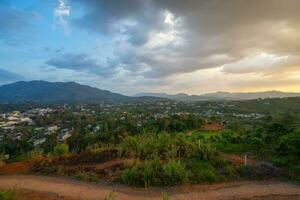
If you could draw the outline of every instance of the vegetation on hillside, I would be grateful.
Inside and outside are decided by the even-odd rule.
[[[82,180],[95,181],[104,178],[122,182],[129,185],[148,187],[153,186],[165,186],[189,183],[197,183],[221,181],[225,180],[251,178],[286,177],[296,180],[300,178],[300,124],[300,112],[295,112],[300,98],[289,98],[291,99],[257,100],[238,102],[206,102],[206,108],[202,108],[204,102],[185,104],[178,103],[173,107],[168,108],[170,113],[173,109],[180,109],[181,112],[162,114],[160,104],[148,108],[144,105],[111,107],[108,114],[80,114],[73,106],[61,112],[35,118],[36,126],[42,126],[60,123],[63,128],[72,127],[71,132],[72,136],[63,142],[59,142],[55,133],[48,136],[46,142],[38,147],[34,147],[30,138],[33,133],[32,127],[19,127],[24,133],[20,140],[15,140],[8,135],[4,136],[0,143],[1,163],[25,160],[33,160],[32,172],[36,173],[55,174],[74,177]],[[238,164],[226,158],[223,154],[236,155],[241,157],[245,155],[257,161],[255,164],[249,163],[245,167],[242,162]],[[204,116],[194,113],[199,109],[211,110],[215,107],[219,108],[218,112],[228,114]],[[225,130],[215,131],[208,131],[201,128],[208,123],[217,123],[225,126]],[[98,112],[94,105],[90,105],[94,110]],[[9,159],[3,156],[10,155]],[[190,112],[193,105],[194,111]],[[273,106],[277,106],[275,111]]]

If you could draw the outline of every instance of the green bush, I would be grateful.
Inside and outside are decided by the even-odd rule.
[[[11,161],[18,162],[23,161],[38,160],[42,158],[43,158],[43,151],[41,150],[33,150],[31,151],[30,151],[26,153],[20,154],[14,157]]]
[[[13,190],[2,190],[4,191],[0,191],[0,200],[17,200],[16,192]]]
[[[299,181],[300,181],[300,165],[290,165],[289,168],[289,176],[292,180]]]
[[[247,140],[247,144],[250,149],[254,150],[258,150],[262,148],[264,144],[262,139],[257,137],[251,137]]]
[[[121,144],[122,154],[131,157],[135,157],[144,160],[153,160],[157,155],[160,159],[165,160],[186,157],[192,156],[194,150],[194,146],[193,142],[189,141],[183,133],[178,133],[175,137],[167,133],[161,133],[156,135],[152,134],[141,136],[129,136],[125,138]]]
[[[163,166],[158,159],[154,159],[156,160],[146,162],[143,164],[138,165],[136,164],[132,167],[123,171],[121,178],[122,182],[131,185],[148,187],[149,186],[174,185],[188,182],[188,173],[184,166],[181,162],[176,160],[172,160],[167,163]]]
[[[214,159],[214,158],[216,155],[216,151],[214,147],[213,147],[209,144],[203,143],[199,143],[199,144],[194,153],[194,157],[201,160],[210,160]]]
[[[130,168],[124,170],[121,178],[123,182],[130,185],[143,186],[147,187],[149,186],[158,185],[156,186],[161,185],[163,184],[162,179],[163,172],[161,162],[157,159],[152,160],[154,161],[148,161],[143,164],[136,164]]]
[[[299,129],[295,131],[284,136],[280,137],[278,145],[277,144],[275,155],[274,154],[271,161],[275,164],[274,165],[287,168],[290,177],[294,180],[299,180],[300,174],[300,147],[300,131]]]
[[[226,165],[224,168],[226,173],[226,177],[231,178],[232,178],[236,177],[237,173],[237,170],[235,166],[231,165]]]
[[[121,146],[123,153],[125,153],[127,156],[132,157],[137,156],[138,152],[138,139],[136,137],[132,136],[129,136],[125,138],[121,144]]]
[[[157,152],[161,159],[163,159],[163,160],[172,158],[176,157],[176,153],[177,151],[176,146],[174,141],[174,137],[173,139],[170,134],[164,133],[160,134],[159,133],[156,139],[155,146]]]
[[[177,134],[176,133],[175,139],[175,143],[177,151],[177,156],[180,158],[185,157],[189,157],[193,154],[194,148],[195,145],[186,138],[185,134],[181,133]]]
[[[143,160],[151,160],[158,156],[158,151],[156,147],[156,138],[154,136],[150,136],[148,137],[144,137],[144,138],[139,140],[138,151],[138,157]]]
[[[216,181],[218,179],[217,174],[215,169],[209,162],[205,161],[194,160],[190,160],[188,161],[187,162],[187,167],[190,171],[190,180],[193,182],[197,183],[212,182]]]
[[[145,163],[144,168],[143,178],[145,187],[153,185],[162,185],[162,172],[163,170],[162,165],[159,160],[160,159],[153,159],[155,160]]]
[[[138,166],[136,165],[131,168],[125,169],[122,174],[121,178],[122,182],[127,184],[130,185],[140,186],[144,185],[143,176],[143,172],[141,168]]]
[[[188,174],[186,169],[182,162],[178,160],[172,160],[163,166],[163,178],[165,185],[174,185],[187,182],[188,180]]]
[[[298,130],[296,131],[281,137],[279,141],[279,143],[276,149],[277,150],[277,154],[283,156],[291,156],[297,158],[297,161],[300,161],[300,130]]]
[[[65,155],[69,153],[69,146],[67,144],[63,143],[61,144],[59,144],[54,147],[53,154],[55,156],[61,156]]]
[[[288,166],[289,164],[289,158],[278,155],[274,155],[272,158],[272,162],[275,166],[279,166],[283,167],[284,166]]]

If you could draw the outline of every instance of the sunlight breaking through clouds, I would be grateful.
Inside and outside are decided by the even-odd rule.
[[[54,13],[54,18],[57,25],[63,28],[64,32],[67,34],[69,34],[70,31],[67,19],[70,15],[71,9],[71,7],[67,5],[68,1],[69,0],[58,0],[57,6],[54,10],[53,15]]]
[[[197,94],[203,91],[214,92],[226,86],[227,90],[237,90],[237,84],[240,90],[253,89],[262,87],[271,88],[268,84],[271,79],[274,83],[272,89],[283,88],[297,88],[300,83],[299,75],[300,65],[300,16],[299,12],[300,0],[251,0],[251,4],[246,0],[186,0],[67,0],[45,1],[30,0],[30,4],[19,0],[0,5],[0,27],[2,63],[1,69],[12,68],[19,74],[29,68],[33,69],[46,68],[53,71],[62,81],[74,78],[66,74],[66,78],[60,74],[67,70],[77,74],[83,73],[86,78],[85,83],[89,82],[87,74],[92,77],[90,84],[102,86],[106,89],[134,93],[143,91],[160,91],[169,90],[181,92],[187,91]],[[41,74],[43,70],[38,70],[35,74],[27,77],[32,79],[39,76],[44,80],[47,74]]]

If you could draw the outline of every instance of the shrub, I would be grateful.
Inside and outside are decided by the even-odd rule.
[[[197,147],[194,153],[195,158],[202,160],[211,160],[215,157],[216,153],[216,151],[214,147],[213,147],[209,144],[201,143],[200,145],[199,143],[198,149]]]
[[[156,146],[156,137],[151,136],[143,138],[140,142],[139,140],[138,151],[138,157],[143,160],[148,160],[153,159],[158,156],[158,152]]]
[[[145,187],[153,185],[162,185],[162,177],[161,179],[163,169],[161,164],[159,160],[160,159],[154,159],[153,161],[147,162],[144,166],[144,176],[143,178]]]
[[[201,182],[208,182],[210,183],[216,181],[217,179],[216,173],[213,171],[208,169],[204,169],[202,170],[201,170],[199,174],[197,176],[197,180]]]
[[[175,143],[177,151],[177,156],[180,157],[190,157],[192,155],[194,148],[193,143],[187,140],[186,136],[182,133],[180,133],[175,136]]]
[[[288,157],[283,157],[279,155],[274,155],[272,158],[272,163],[277,166],[288,166],[289,164],[289,159],[286,158]]]
[[[193,150],[191,142],[186,139],[184,135],[180,134],[174,138],[170,134],[164,133],[156,135],[150,134],[143,136],[129,136],[125,138],[121,144],[122,153],[130,157],[137,157],[143,160],[152,160],[158,156],[163,160],[186,156],[192,153]]]
[[[299,149],[300,143],[300,130],[298,130],[296,131],[291,133],[287,135],[281,137],[278,145],[276,149],[277,150],[277,154],[284,156],[293,156],[297,158],[299,162],[300,158],[300,147]]]
[[[289,165],[289,170],[288,174],[289,172],[289,176],[292,180],[299,181],[300,181],[300,165],[291,165],[290,167]]]
[[[0,191],[0,200],[17,200],[16,192],[13,190],[2,190],[4,191]]]
[[[187,171],[181,161],[176,160],[172,160],[163,166],[163,178],[165,185],[175,185],[180,183],[184,183],[188,181],[188,175]]]
[[[164,133],[160,133],[162,134],[158,134],[156,144],[155,146],[158,154],[160,158],[164,160],[176,157],[177,153],[176,145],[174,143],[173,139],[170,134]]]
[[[133,136],[129,136],[125,138],[121,144],[122,152],[126,154],[128,156],[133,157],[137,155],[138,153],[138,142],[136,137]]]
[[[43,151],[41,150],[34,150],[32,151],[31,151],[27,153],[26,154],[26,160],[39,160],[43,158]]]
[[[273,155],[272,160],[272,161],[274,165],[287,168],[288,173],[290,178],[294,180],[299,180],[300,174],[300,152],[299,148],[300,144],[300,130],[297,130],[281,137],[280,137],[278,145],[277,144],[275,155]]]
[[[167,164],[163,165],[161,163],[157,158],[155,160],[147,162],[143,164],[138,165],[136,164],[132,167],[123,171],[121,178],[122,182],[131,185],[139,186],[143,186],[142,185],[146,187],[156,185],[154,186],[169,185],[174,185],[187,182],[188,180],[188,175],[187,171],[184,166],[180,161],[173,160],[168,162]]]
[[[262,139],[257,137],[250,137],[247,141],[247,145],[248,145],[250,149],[257,150],[262,148],[263,144],[264,144]]]
[[[61,156],[65,155],[69,153],[69,146],[67,144],[63,143],[64,144],[59,144],[54,147],[53,154],[55,156]]]
[[[143,170],[136,165],[131,168],[127,169],[124,170],[121,177],[122,182],[127,184],[129,185],[133,185],[140,186],[144,184],[143,179]]]
[[[234,166],[230,165],[226,165],[224,168],[225,172],[225,176],[228,178],[234,178],[236,176],[237,172],[236,168]]]
[[[217,180],[218,179],[215,168],[208,162],[204,161],[194,160],[189,160],[187,166],[188,170],[189,168],[191,172],[190,177],[191,175],[191,180],[196,183],[211,182],[213,182]]]

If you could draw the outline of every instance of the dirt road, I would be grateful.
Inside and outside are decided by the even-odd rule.
[[[266,182],[241,182],[205,185],[189,186],[166,188],[154,188],[147,190],[127,187],[120,185],[109,185],[104,183],[98,184],[91,184],[59,178],[55,178],[24,175],[25,176],[18,175],[13,176],[0,176],[0,188],[6,189],[11,188],[31,190],[41,192],[51,193],[75,199],[81,199],[100,200],[113,191],[115,194],[118,200],[130,200],[161,199],[161,193],[165,192],[169,194],[171,200],[216,200],[220,199],[224,200],[241,199],[256,199],[262,196],[288,196],[293,197],[287,199],[300,199],[300,186],[289,183],[275,182],[270,181]]]

